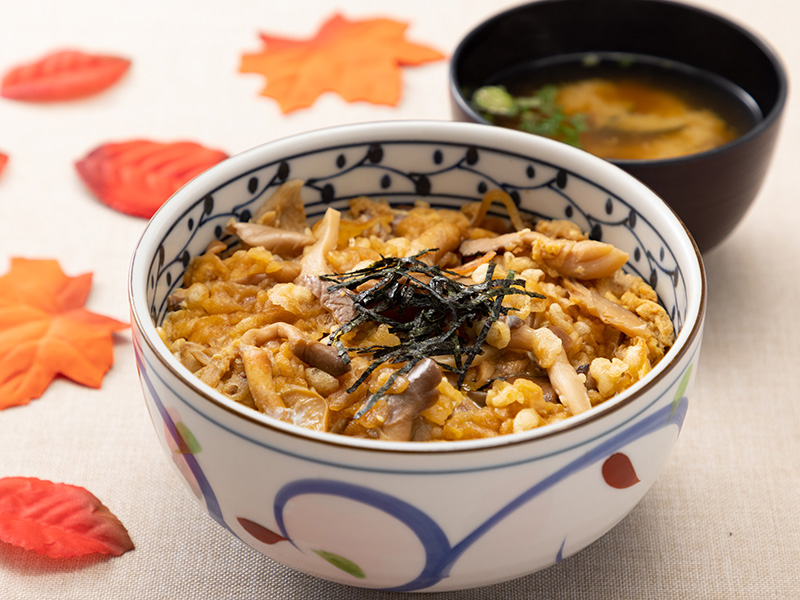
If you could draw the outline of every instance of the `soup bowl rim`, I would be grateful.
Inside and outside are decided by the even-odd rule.
[[[788,97],[788,78],[785,65],[775,49],[763,37],[732,19],[701,7],[668,0],[640,0],[648,3],[679,7],[689,12],[700,14],[723,24],[749,40],[768,60],[773,67],[772,71],[776,79],[777,89],[775,100],[767,114],[763,113],[754,125],[745,132],[722,145],[704,151],[674,157],[650,159],[624,159],[616,158],[604,159],[622,167],[633,167],[645,165],[676,165],[721,155],[738,146],[742,146],[772,127],[782,116]],[[457,104],[459,109],[477,123],[492,126],[496,126],[477,112],[459,88],[457,72],[462,56],[473,42],[487,29],[499,22],[508,19],[516,13],[526,11],[535,5],[569,3],[571,0],[537,0],[502,11],[479,23],[463,37],[452,54],[448,72],[449,87],[452,100]]]

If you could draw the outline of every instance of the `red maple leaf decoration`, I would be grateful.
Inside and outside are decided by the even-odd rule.
[[[13,406],[26,404],[31,400],[40,397],[57,376],[64,376],[78,383],[98,389],[105,374],[113,364],[113,344],[112,333],[127,328],[128,324],[89,311],[83,308],[91,287],[92,274],[70,277],[65,275],[57,261],[12,258],[10,272],[0,277],[0,410]]]
[[[242,55],[239,72],[263,74],[268,81],[260,94],[276,99],[284,113],[310,106],[323,92],[338,92],[347,102],[366,101],[378,104],[396,105],[401,97],[402,79],[401,65],[416,65],[445,58],[443,54],[429,47],[408,42],[404,37],[408,24],[384,18],[350,21],[337,14],[324,23],[316,35],[308,40],[296,40],[261,34],[265,46],[261,52]]]

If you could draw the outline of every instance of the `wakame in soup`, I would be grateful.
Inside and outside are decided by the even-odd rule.
[[[606,159],[627,160],[665,159],[707,151],[725,144],[744,134],[760,120],[761,112],[755,101],[743,90],[726,79],[677,62],[641,55],[610,53],[583,53],[536,61],[509,69],[492,78],[472,94],[472,107],[491,123],[530,132],[566,142]]]

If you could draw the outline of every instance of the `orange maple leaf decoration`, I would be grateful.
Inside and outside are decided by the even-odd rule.
[[[347,102],[366,101],[378,104],[396,105],[401,97],[402,79],[401,65],[416,65],[445,58],[443,54],[429,47],[408,42],[404,37],[408,24],[385,18],[356,21],[350,21],[337,14],[324,23],[315,36],[308,40],[295,40],[261,34],[265,47],[260,53],[242,55],[240,72],[263,74],[268,80],[260,94],[276,99],[284,113],[310,106],[323,93],[329,91],[338,92]]]
[[[113,363],[113,344],[112,333],[127,328],[128,324],[88,311],[83,307],[90,291],[92,277],[90,273],[74,277],[65,276],[58,261],[12,258],[10,271],[0,278],[0,410],[13,406],[26,404],[31,400],[40,397],[55,378],[62,375],[88,387],[99,388],[104,375]]]

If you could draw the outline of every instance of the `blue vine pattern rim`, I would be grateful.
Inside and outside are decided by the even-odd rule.
[[[667,308],[677,331],[683,326],[688,299],[685,278],[670,246],[652,223],[625,200],[577,173],[544,160],[492,147],[440,141],[414,140],[387,141],[376,143],[363,142],[328,146],[265,163],[222,183],[204,196],[194,201],[158,241],[157,251],[148,268],[147,285],[149,312],[154,323],[160,323],[166,311],[168,297],[180,284],[183,272],[194,255],[201,253],[212,239],[226,239],[225,226],[230,219],[246,221],[269,193],[291,178],[304,178],[304,192],[308,197],[306,209],[309,220],[318,217],[329,207],[344,209],[349,201],[359,195],[385,199],[392,205],[403,205],[418,197],[436,208],[455,208],[466,202],[479,201],[488,189],[498,188],[507,192],[525,213],[535,218],[566,218],[585,225],[591,239],[603,240],[609,229],[624,230],[633,238],[633,249],[627,270],[641,277],[655,288]],[[521,166],[515,180],[500,180],[492,175],[492,162],[502,158],[518,160]],[[401,169],[393,165],[392,151],[409,148],[413,148],[419,158],[420,168]],[[531,193],[544,194],[551,205],[560,204],[558,210],[540,211],[528,205],[523,196]],[[604,199],[594,203],[603,205],[591,213],[575,199],[576,194],[590,193]],[[357,193],[338,192],[338,184],[347,189],[347,179],[360,177]],[[570,191],[574,181],[580,189],[576,192]],[[323,173],[320,164],[329,165]]]

